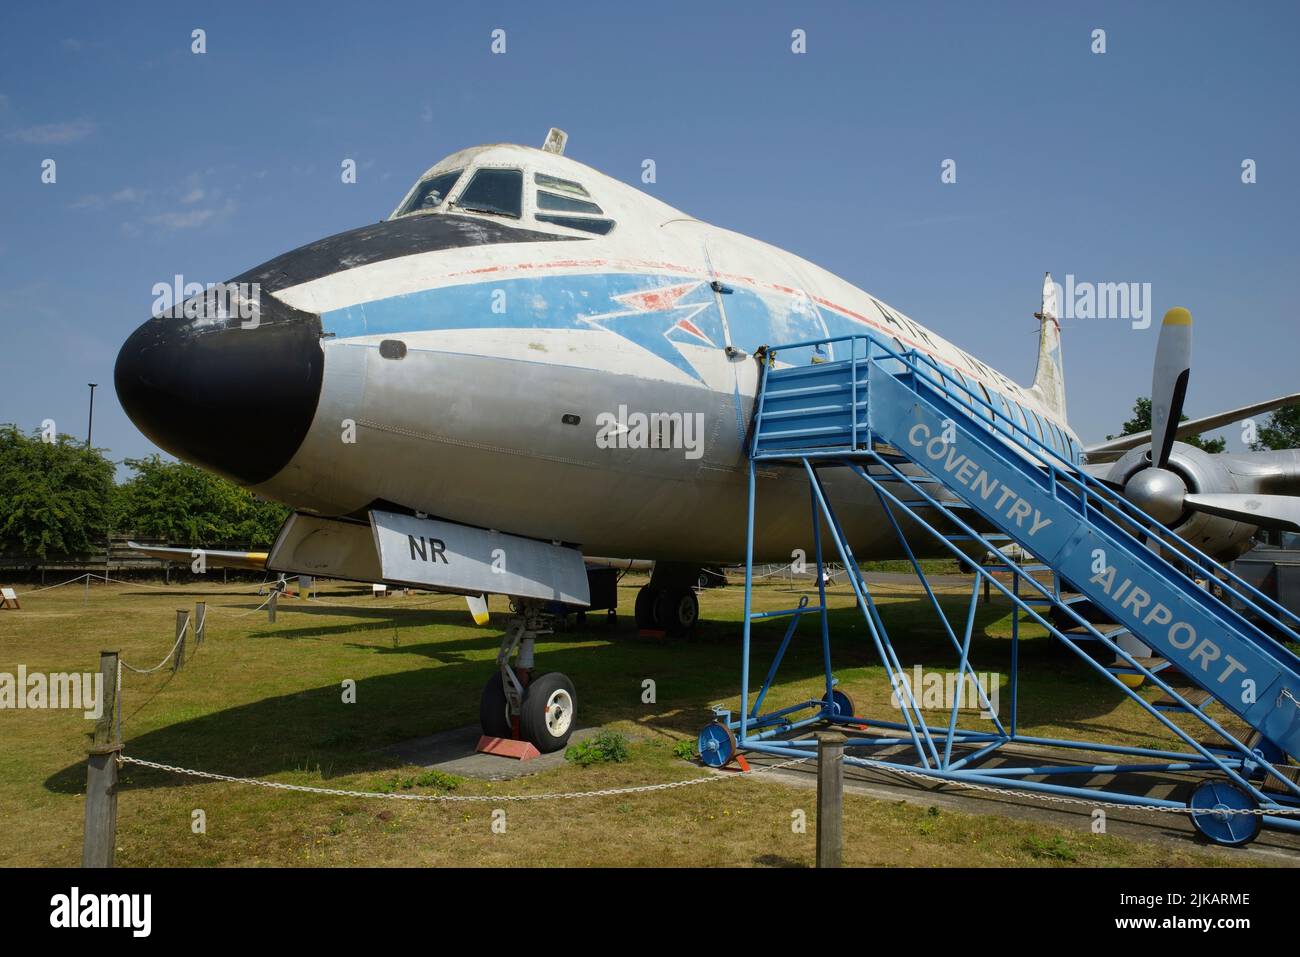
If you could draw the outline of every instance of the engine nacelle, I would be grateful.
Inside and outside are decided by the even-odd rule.
[[[1114,463],[1106,475],[1105,481],[1124,487],[1126,496],[1146,512],[1161,520],[1181,537],[1202,551],[1221,561],[1232,560],[1247,551],[1258,526],[1180,507],[1181,495],[1185,493],[1230,493],[1240,491],[1232,475],[1215,456],[1189,444],[1175,442],[1166,470],[1151,469],[1150,445],[1132,449]]]

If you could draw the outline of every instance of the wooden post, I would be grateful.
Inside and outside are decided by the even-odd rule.
[[[817,733],[818,745],[816,850],[816,867],[821,868],[838,868],[842,865],[843,781],[843,761],[846,736],[838,732]]]
[[[173,673],[178,672],[183,665],[185,650],[185,632],[189,619],[189,611],[179,608],[176,612],[175,638],[176,644],[173,660]]]
[[[279,591],[277,590],[272,590],[267,606],[268,616],[268,622],[274,624],[276,620],[276,613]]]
[[[99,674],[102,679],[102,713],[97,721],[88,754],[82,867],[113,867],[116,833],[118,768],[117,757],[122,747],[116,727],[117,697],[118,651],[101,651]]]
[[[194,617],[194,634],[196,646],[204,642],[205,635],[206,602],[196,602]]]

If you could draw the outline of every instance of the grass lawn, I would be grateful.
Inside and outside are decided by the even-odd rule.
[[[171,646],[174,610],[208,601],[208,640],[178,674],[124,675],[123,718],[127,752],[137,757],[228,774],[339,788],[475,795],[545,793],[675,781],[708,774],[672,752],[710,719],[712,704],[738,704],[741,589],[703,592],[700,633],[690,641],[640,639],[629,616],[640,577],[628,576],[620,587],[621,618],[613,628],[597,613],[583,626],[538,644],[537,667],[566,672],[576,683],[582,724],[611,727],[633,741],[628,762],[566,766],[507,783],[442,778],[396,764],[379,750],[393,743],[477,722],[478,697],[496,653],[506,605],[494,599],[492,626],[474,627],[461,599],[423,594],[374,600],[367,588],[331,583],[316,602],[282,599],[277,624],[268,623],[252,584],[92,585],[87,601],[80,584],[27,595],[20,611],[0,611],[0,671],[93,671],[101,649],[117,649],[135,666],[153,666]],[[739,778],[649,794],[577,800],[439,805],[310,795],[210,782],[127,766],[119,804],[117,862],[125,866],[188,865],[811,865],[814,858],[814,791]],[[845,802],[846,863],[857,865],[1112,865],[1171,866],[1223,863],[1188,839],[1185,847],[1105,836],[995,816],[959,813],[847,795]],[[91,725],[75,711],[0,711],[0,865],[76,865],[80,860],[86,735]],[[1021,729],[1031,734],[1165,745],[1169,739],[1150,718],[1031,627],[1022,627]],[[836,673],[862,714],[889,716],[889,690],[846,586],[831,593]],[[952,669],[956,657],[918,588],[893,584],[881,592],[881,610],[906,666]],[[821,667],[816,625],[807,621],[787,656],[768,707],[820,696]],[[1007,673],[1011,618],[1006,603],[978,606],[977,670]],[[753,682],[760,681],[785,625],[779,621],[756,626]],[[798,594],[775,584],[755,591],[760,609],[790,608]],[[959,624],[968,598],[954,589],[943,601]],[[790,824],[795,811],[806,812],[807,833],[795,833]],[[504,834],[490,827],[497,806],[507,811]],[[343,704],[343,681],[356,681],[356,703]],[[191,832],[195,809],[206,815],[206,834]],[[656,703],[642,701],[645,680],[654,681]]]

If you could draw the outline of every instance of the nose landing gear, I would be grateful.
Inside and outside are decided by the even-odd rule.
[[[497,658],[497,671],[485,684],[480,700],[480,723],[485,737],[477,750],[495,753],[513,753],[498,746],[499,742],[522,741],[533,745],[539,753],[550,753],[562,749],[566,745],[575,726],[577,700],[573,682],[561,672],[534,675],[534,648],[536,637],[553,632],[551,617],[544,612],[540,602],[527,602],[513,606]],[[516,757],[536,756],[517,753]]]

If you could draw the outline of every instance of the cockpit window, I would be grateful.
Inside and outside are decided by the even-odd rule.
[[[455,207],[466,211],[498,214],[518,218],[522,215],[522,171],[517,169],[479,169],[461,192],[454,203]]]
[[[606,235],[615,225],[612,220],[601,218],[604,214],[600,206],[590,200],[590,193],[579,183],[535,171],[533,180],[537,186],[535,217],[537,221],[579,230],[599,235]],[[579,215],[556,215],[561,213]]]
[[[538,172],[534,174],[534,179],[537,186],[553,190],[564,192],[583,197],[590,197],[588,191],[579,183]]]
[[[453,171],[437,174],[420,183],[411,197],[398,214],[400,215],[440,208],[464,170]]]
[[[550,192],[540,189],[537,194],[537,205],[539,209],[600,215],[603,211],[596,203]]]
[[[540,222],[548,223],[602,235],[606,234],[615,226],[612,220],[570,216],[560,216],[537,213],[535,218]]]

